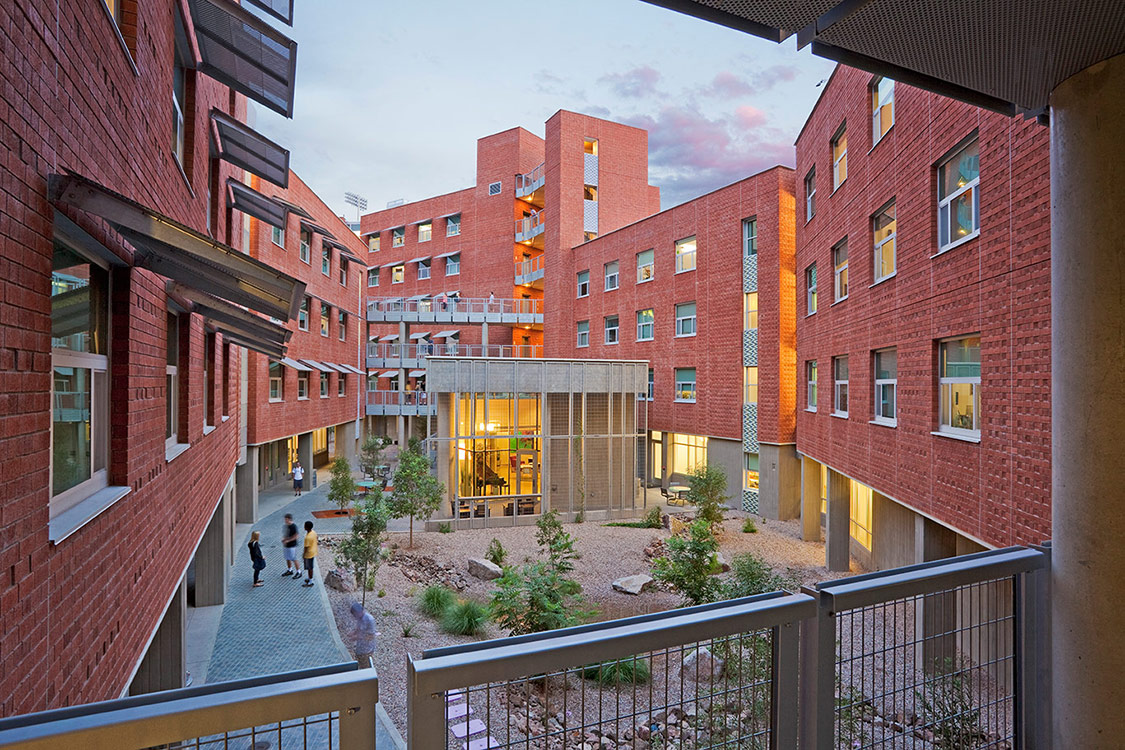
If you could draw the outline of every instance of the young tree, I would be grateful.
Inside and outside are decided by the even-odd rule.
[[[358,460],[360,468],[364,475],[374,478],[377,467],[382,464],[382,455],[385,448],[390,443],[390,439],[384,436],[369,435],[361,447]]]
[[[668,554],[654,561],[653,574],[656,579],[671,584],[682,596],[686,605],[697,605],[721,599],[722,585],[712,573],[718,543],[712,533],[711,526],[704,518],[697,518],[688,529],[686,535],[673,536],[667,541]]]
[[[542,515],[537,522],[536,540],[552,565],[559,573],[568,573],[574,569],[573,560],[577,559],[578,555],[574,548],[574,540],[571,534],[564,531],[557,511],[552,509]]]
[[[724,519],[725,505],[729,498],[727,491],[727,477],[722,467],[704,463],[696,466],[687,475],[688,484],[687,501],[696,506],[696,518],[704,519],[717,532]]]
[[[338,456],[333,462],[331,470],[331,477],[328,494],[329,499],[342,511],[346,510],[353,500],[356,492],[356,485],[352,477],[352,471],[348,460],[342,456]]]
[[[413,519],[428,520],[439,507],[444,490],[440,482],[431,474],[428,460],[422,452],[420,442],[412,437],[406,450],[400,454],[398,467],[393,478],[393,491],[390,500],[390,510],[393,517],[410,517],[409,541],[408,546],[413,548]]]
[[[366,592],[373,586],[373,578],[381,562],[381,546],[384,540],[387,526],[388,510],[382,501],[365,500],[356,507],[356,512],[352,519],[352,528],[350,533],[340,544],[335,558],[336,564],[348,569],[353,573],[362,592],[361,603],[365,606]]]

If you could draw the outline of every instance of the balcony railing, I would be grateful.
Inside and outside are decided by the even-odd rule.
[[[545,255],[541,254],[515,263],[515,285],[525,285],[544,278],[545,260]]]
[[[531,358],[542,358],[542,345],[520,345],[445,343],[419,343],[405,344],[382,342],[369,342],[367,346],[367,359],[382,361],[421,360],[430,356],[476,357]]]
[[[544,163],[541,163],[531,171],[525,174],[516,175],[516,183],[515,187],[516,197],[522,198],[530,195],[544,185],[545,179]]]
[[[515,221],[515,242],[526,242],[543,233],[545,227],[544,223],[543,211],[534,211],[531,215]]]
[[[367,301],[367,319],[372,322],[396,322],[401,320],[416,322],[499,322],[542,323],[543,299],[485,299],[451,298],[413,300],[400,298],[374,298]],[[532,320],[526,316],[540,316]]]
[[[389,415],[422,416],[436,413],[436,397],[425,391],[400,391],[368,390],[367,395],[367,406],[366,413],[370,415]]]

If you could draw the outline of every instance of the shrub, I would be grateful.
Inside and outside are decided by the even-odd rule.
[[[453,604],[447,608],[441,618],[441,626],[446,632],[457,635],[477,635],[482,632],[489,618],[488,609],[483,605],[473,600],[463,600]]]
[[[718,544],[711,531],[711,526],[706,519],[698,518],[690,525],[687,536],[672,536],[667,543],[668,554],[654,561],[653,574],[656,579],[671,585],[681,594],[686,605],[694,605],[718,600],[722,593],[722,585],[711,573],[714,557],[718,549]]]
[[[642,520],[646,528],[659,529],[663,527],[663,518],[660,506],[654,506],[647,511]]]
[[[748,517],[743,521],[742,528],[742,532],[750,534],[757,533],[758,529],[753,519]]]
[[[409,638],[415,635],[414,630],[415,632],[416,624],[414,623],[404,623],[401,628],[403,638]],[[388,612],[387,614],[392,614]]]
[[[453,533],[451,522],[440,522],[438,528],[439,533],[446,534]]]
[[[386,596],[386,593],[385,589],[380,589],[377,593],[377,597],[382,598]]]
[[[541,516],[537,523],[536,540],[547,556],[552,566],[560,573],[567,573],[574,569],[573,560],[577,559],[578,555],[574,549],[574,540],[572,536],[564,531],[557,511],[551,510]]]
[[[352,502],[356,492],[356,486],[352,476],[352,471],[348,460],[342,456],[338,456],[331,465],[331,476],[328,494],[328,498],[342,511],[346,510]]]
[[[724,598],[734,599],[791,587],[791,582],[785,577],[777,574],[761,556],[754,553],[746,553],[735,556],[731,562],[731,575],[724,587]]]
[[[582,599],[579,595],[580,587],[575,581],[565,578],[547,559],[527,564],[520,568],[508,567],[497,581],[497,589],[493,592],[490,604],[493,620],[512,635],[541,632],[579,624],[589,613],[582,608]]]
[[[642,658],[633,657],[628,659],[606,662],[586,666],[583,670],[583,677],[605,686],[625,684],[643,684],[649,681],[651,674],[649,660]]]
[[[980,709],[975,707],[969,669],[950,658],[934,659],[933,676],[926,680],[921,689],[914,691],[921,705],[921,713],[926,725],[934,735],[933,746],[939,750],[956,750],[962,748],[976,747],[985,734],[980,724]]]
[[[420,598],[419,608],[425,615],[435,618],[440,618],[456,601],[456,596],[451,590],[443,586],[434,584],[424,589]]]
[[[725,505],[729,498],[727,494],[727,476],[720,466],[708,464],[700,464],[690,471],[687,476],[689,489],[685,500],[696,506],[696,518],[705,520],[715,529],[724,521]]]
[[[503,563],[507,556],[507,552],[498,539],[492,538],[485,556],[485,558],[494,564],[502,567]]]

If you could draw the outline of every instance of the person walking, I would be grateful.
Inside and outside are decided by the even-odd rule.
[[[299,461],[293,465],[293,481],[295,496],[300,496],[302,492],[303,484],[304,470]]]
[[[377,632],[375,618],[358,602],[354,602],[351,606],[350,611],[355,621],[353,633],[357,663],[360,669],[374,667],[373,656],[375,649]]]
[[[260,532],[252,531],[248,545],[249,553],[251,558],[254,572],[253,587],[259,587],[263,585],[263,582],[259,580],[261,571],[266,567],[266,562],[260,547]]]
[[[305,534],[303,548],[303,557],[305,570],[307,574],[307,580],[302,585],[306,587],[313,587],[313,579],[312,581],[315,561],[318,551],[318,536],[314,530],[312,521],[306,521],[304,524]],[[300,579],[299,572],[296,579]]]
[[[295,576],[298,580],[301,575],[301,568],[297,558],[298,548],[298,528],[294,521],[292,514],[287,513],[284,517],[282,536],[283,552],[286,563],[286,569],[281,577]]]

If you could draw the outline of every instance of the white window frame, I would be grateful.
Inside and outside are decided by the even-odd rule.
[[[649,249],[636,254],[637,264],[637,284],[646,283],[652,281],[655,277],[655,249]],[[641,258],[647,258],[647,262],[643,263]]]
[[[640,342],[645,341],[651,341],[654,339],[655,317],[654,308],[647,308],[642,310],[638,310],[636,314],[637,318],[637,328],[636,341]],[[648,319],[646,320],[642,317],[647,313]]]
[[[347,376],[340,372],[337,376],[337,393],[338,397],[344,397],[346,394],[346,386]]]
[[[446,257],[445,270],[445,275],[447,276],[460,275],[460,253],[459,253]]]
[[[674,401],[680,403],[696,403],[697,399],[697,372],[696,368],[675,368],[674,376],[675,380],[675,386]],[[680,373],[686,373],[689,371],[693,372],[692,380],[681,379]],[[690,397],[684,394],[690,391]]]
[[[320,334],[325,337],[329,336],[331,316],[331,307],[322,301],[320,304]]]
[[[816,262],[808,266],[805,271],[806,293],[806,316],[810,316],[816,313],[818,309],[817,286],[818,284]]]
[[[675,251],[676,274],[695,270],[697,266],[697,255],[698,249],[697,236],[693,235],[676,241],[674,246]],[[685,247],[690,243],[693,249],[681,251],[681,248]]]
[[[584,298],[589,296],[589,270],[585,270],[577,273],[577,298]]]
[[[807,360],[805,369],[807,389],[806,392],[806,411],[816,412],[818,408],[817,380],[818,376],[816,360]]]
[[[619,266],[619,261],[612,261],[604,265],[604,278],[605,282],[604,287],[604,291],[612,291],[618,289],[620,285]]]
[[[432,219],[431,221],[418,224],[417,241],[420,243],[432,241]]]
[[[446,221],[447,230],[446,237],[461,235],[461,214],[455,214],[455,215],[448,217]]]
[[[758,403],[759,391],[759,371],[757,366],[744,366],[744,403]]]
[[[839,128],[831,140],[831,150],[833,169],[833,193],[846,181],[848,172],[847,145],[847,130],[845,121]],[[837,148],[842,138],[844,142],[839,154],[837,154]]]
[[[392,267],[392,285],[404,283],[405,269],[405,264],[399,264]]]
[[[742,221],[743,235],[742,233],[743,247],[743,254],[744,258],[755,257],[757,254],[757,224],[756,217],[750,217]]]
[[[758,292],[748,292],[743,294],[744,300],[744,330],[754,330],[758,328],[759,319],[758,310]]]
[[[368,244],[369,252],[379,252],[381,244],[381,235],[377,233],[368,238]]]
[[[847,417],[849,413],[848,402],[848,355],[832,357],[833,377],[833,416],[842,417]]]
[[[392,229],[392,247],[402,247],[405,242],[405,227],[399,227]]]
[[[320,372],[319,374],[320,398],[328,398],[329,394],[330,386],[329,373],[325,372]]]
[[[321,271],[324,276],[331,276],[331,266],[332,256],[331,247],[325,243],[322,242],[322,252]]]
[[[891,347],[873,352],[874,410],[873,422],[884,425],[893,427],[897,426],[897,348]],[[894,376],[888,378],[879,376],[879,363],[881,355],[885,355],[895,353],[895,367]],[[883,400],[882,396],[886,389],[890,389],[892,410],[893,415],[889,417],[880,413],[880,406]]]
[[[815,216],[816,210],[816,170],[814,165],[805,176],[806,219],[806,223],[810,221]]]
[[[980,197],[979,138],[975,135],[957,147],[938,167],[938,254],[943,253],[975,238],[980,235]],[[975,144],[977,148],[977,173],[975,177],[946,196],[941,196],[944,185],[944,170],[965,151]],[[968,234],[951,241],[953,217],[951,207],[954,201],[966,192],[971,190],[973,198],[973,228]],[[943,232],[946,239],[944,245],[942,241]]]
[[[299,257],[302,262],[311,265],[311,243],[312,237],[311,233],[306,230],[302,229],[299,235]]]
[[[606,345],[615,345],[619,343],[620,339],[620,324],[618,314],[604,317],[604,341]]]
[[[380,267],[375,267],[373,268],[369,268],[367,272],[367,284],[368,288],[377,287],[379,286]]]
[[[284,250],[285,240],[285,230],[271,225],[271,240],[273,244],[283,248]],[[248,220],[244,218],[244,222],[248,225],[249,224]]]
[[[874,283],[878,283],[896,275],[897,271],[897,214],[895,202],[893,199],[872,216],[872,235],[874,239],[873,256],[873,273]],[[887,236],[881,239],[877,238],[877,225],[880,217],[889,211],[894,213],[892,220],[893,228]],[[884,248],[890,243],[891,255],[891,268],[889,272],[881,274],[883,254]]]
[[[267,364],[267,373],[269,382],[268,399],[269,403],[275,403],[284,401],[284,366],[279,362],[271,362]],[[278,368],[278,374],[275,378],[270,372],[275,364]],[[275,384],[277,394],[275,397]]]
[[[348,269],[348,262],[341,253],[339,264],[338,276],[340,284],[345,287],[347,286]]]
[[[949,344],[973,338],[978,339],[978,358],[979,356],[979,334],[940,340],[939,345],[939,359],[938,370],[939,398],[938,433],[979,441],[981,433],[980,426],[980,397],[981,379],[979,375],[975,377],[953,376],[946,376],[944,372],[945,364],[944,347]],[[954,406],[951,399],[947,394],[952,393],[952,386],[971,384],[973,401],[972,406],[973,428],[952,427],[952,410]]]
[[[187,74],[188,65],[182,60],[178,43],[174,52],[173,85],[173,116],[172,139],[172,152],[181,169],[185,169],[187,134],[185,119],[186,102]]]
[[[679,338],[686,337],[692,337],[697,335],[697,319],[698,311],[696,302],[686,302],[675,304],[675,337]],[[693,310],[691,315],[681,315],[681,312],[686,312],[686,310],[680,310],[691,304]]]
[[[873,149],[894,126],[894,104],[895,80],[883,77],[876,77],[872,82],[870,87],[872,111],[872,147]],[[890,123],[884,132],[881,127],[882,119],[882,111],[885,106],[890,106]],[[884,101],[880,97],[880,83],[885,80],[891,83],[889,94]]]
[[[838,302],[848,298],[848,240],[845,238],[832,247],[834,279],[834,301]]]
[[[587,348],[589,345],[589,320],[578,321],[576,327],[577,331],[576,344],[576,348]]]
[[[346,341],[347,325],[347,312],[339,309],[337,311],[338,336],[338,340],[342,341]]]
[[[170,309],[166,312],[170,315],[169,324],[173,321],[176,327],[175,335],[177,344],[176,364],[168,364],[166,350],[166,408],[169,422],[166,426],[166,436],[165,445],[166,451],[175,447],[179,442],[179,426],[180,379],[178,369],[178,363],[183,352],[179,352],[179,337],[180,315],[175,311]]]
[[[431,261],[429,260],[418,261],[417,276],[418,280],[422,280],[431,278]]]
[[[305,296],[302,303],[299,307],[298,312],[298,329],[302,331],[309,331],[309,319],[311,308],[311,301],[309,297]]]
[[[650,367],[648,370],[648,375],[646,396],[645,400],[652,402],[654,401],[655,385],[655,381],[654,368]]]

